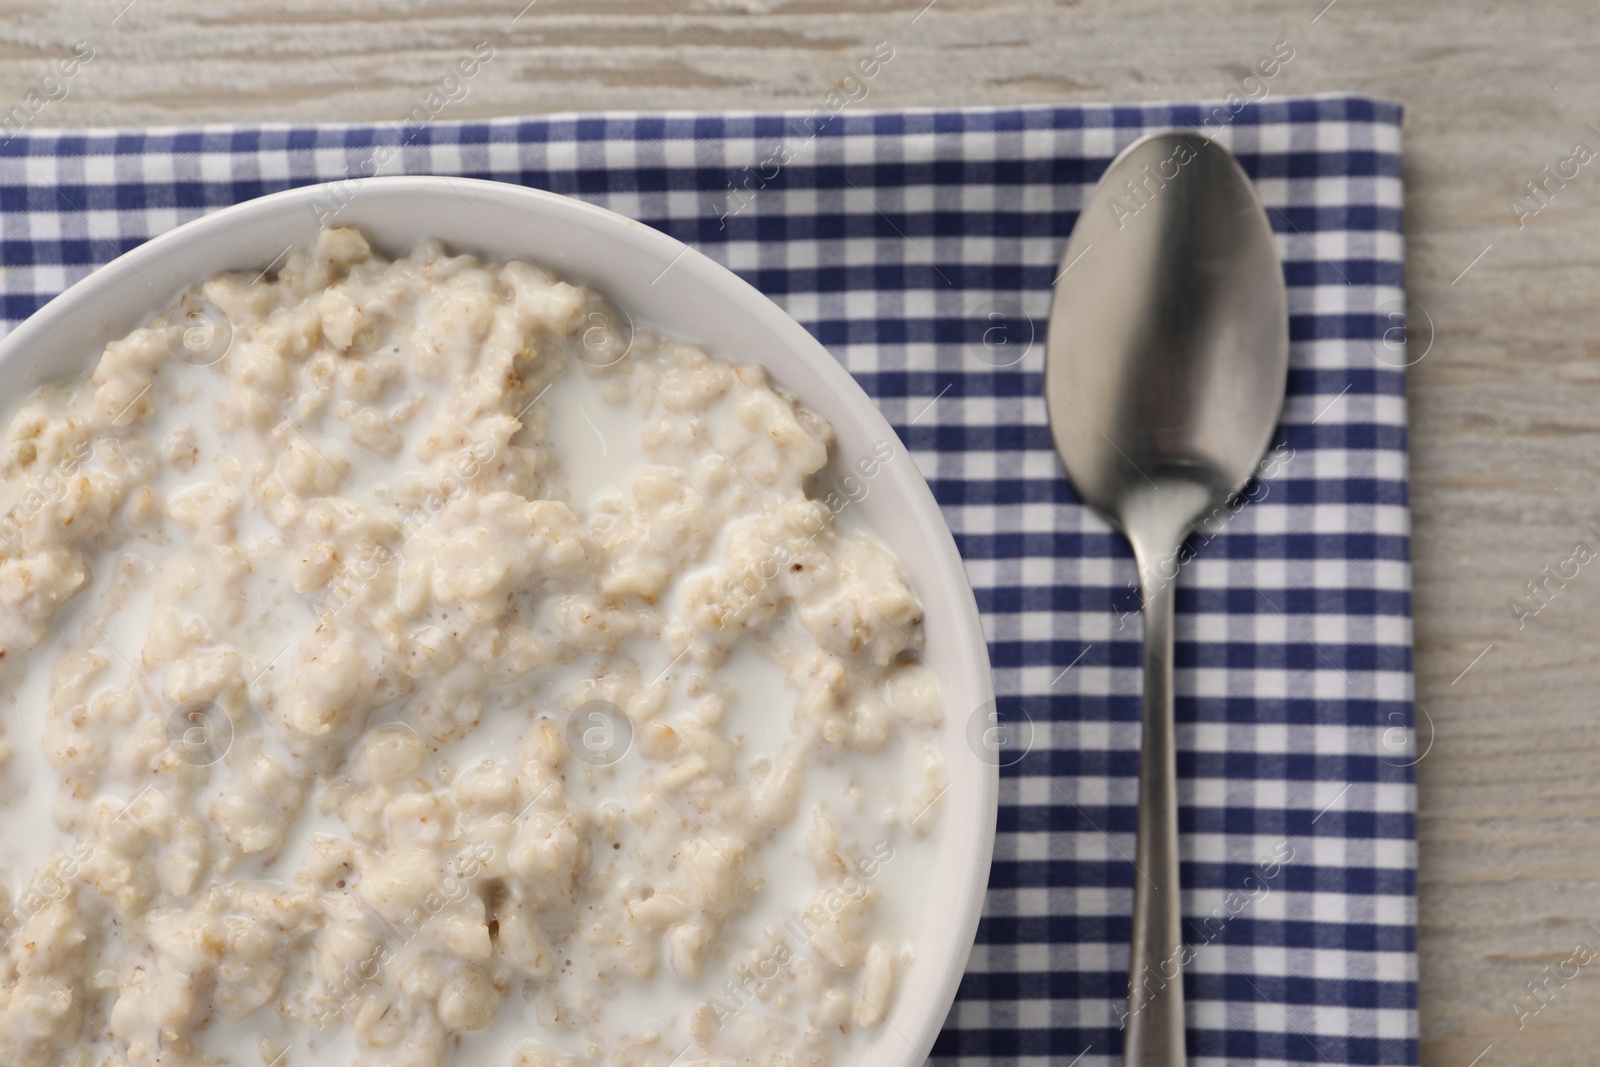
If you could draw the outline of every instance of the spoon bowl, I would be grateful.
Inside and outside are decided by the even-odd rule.
[[[1230,152],[1194,132],[1174,131],[1146,136],[1114,159],[1079,216],[1056,284],[1046,346],[1045,392],[1054,441],[1080,499],[1128,538],[1139,566],[1144,622],[1144,685],[1132,947],[1124,1058],[1127,1067],[1183,1067],[1186,1061],[1182,972],[1193,956],[1182,942],[1172,678],[1174,575],[1164,563],[1178,553],[1196,521],[1244,488],[1270,442],[1282,410],[1288,367],[1288,321],[1284,275],[1272,231],[1252,184]]]
[[[1128,497],[1161,485],[1204,485],[1213,507],[1243,487],[1267,447],[1282,408],[1288,355],[1286,294],[1279,255],[1265,212],[1249,181],[1230,152],[1194,133],[1176,131],[1150,135],[1131,144],[1110,166],[1079,218],[1063,261],[1075,265],[1056,284],[1048,337],[1046,371],[1047,402],[1056,445],[1074,485],[1086,504],[1121,528]]]

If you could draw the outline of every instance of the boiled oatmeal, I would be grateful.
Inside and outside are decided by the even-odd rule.
[[[891,440],[860,456],[834,455],[832,428],[777,388],[764,372],[635,325],[597,294],[524,262],[486,262],[426,241],[392,262],[344,227],[290,253],[276,273],[220,275],[103,351],[89,378],[58,382],[19,402],[0,437],[0,811],[15,829],[0,837],[0,1064],[140,1067],[501,1064],[523,1067],[836,1064],[879,1034],[909,966],[944,783],[938,676],[920,656],[923,615],[894,558],[849,513],[897,453]]]

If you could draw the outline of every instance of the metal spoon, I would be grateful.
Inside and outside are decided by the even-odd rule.
[[[1288,325],[1284,279],[1276,245],[1262,205],[1232,154],[1194,132],[1152,134],[1129,146],[1112,162],[1080,216],[1063,259],[1049,322],[1045,379],[1046,400],[1057,449],[1079,497],[1129,539],[1139,568],[1144,617],[1143,715],[1131,963],[1124,1060],[1126,1067],[1185,1067],[1183,972],[1191,953],[1182,945],[1172,676],[1174,593],[1179,551],[1195,523],[1244,487],[1268,445],[1283,406],[1288,362]]]

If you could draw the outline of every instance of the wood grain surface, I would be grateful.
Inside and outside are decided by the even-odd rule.
[[[1512,202],[1583,143],[1600,151],[1600,29],[1592,0],[877,0],[527,0],[368,4],[349,0],[214,0],[200,5],[160,0],[0,3],[0,110],[21,102],[82,39],[95,53],[32,119],[34,126],[139,125],[223,121],[397,120],[412,112],[477,42],[491,41],[496,53],[442,117],[463,118],[571,109],[813,107],[877,41],[892,41],[897,56],[871,84],[869,107],[1218,97],[1236,89],[1258,59],[1286,40],[1296,55],[1269,84],[1273,95],[1355,89],[1406,103],[1407,263],[1415,364],[1410,381],[1419,701],[1427,756],[1419,763],[1423,1062],[1431,1067],[1600,1063],[1600,953],[1600,871],[1600,741],[1591,725],[1600,688],[1600,557],[1585,565],[1579,543],[1599,554],[1600,316],[1592,306],[1600,273],[1600,158],[1516,212]]]

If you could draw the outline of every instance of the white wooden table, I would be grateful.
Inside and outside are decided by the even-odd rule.
[[[1600,1063],[1600,961],[1564,966],[1582,941],[1600,951],[1600,738],[1588,727],[1600,689],[1600,559],[1532,601],[1524,584],[1561,567],[1581,541],[1600,554],[1600,309],[1600,158],[1585,165],[1520,219],[1510,202],[1583,143],[1600,152],[1600,29],[1593,0],[1003,0],[537,0],[370,3],[295,0],[5,2],[0,5],[0,121],[20,105],[30,126],[171,124],[204,121],[401,120],[420,106],[451,119],[570,109],[815,107],[879,41],[896,55],[870,84],[869,107],[1216,97],[1239,89],[1250,68],[1283,41],[1295,56],[1266,87],[1274,94],[1356,89],[1405,102],[1408,271],[1413,319],[1431,318],[1432,331],[1413,326],[1412,344],[1432,344],[1411,379],[1419,699],[1432,747],[1419,765],[1423,1059],[1431,1067]],[[447,83],[452,67],[483,42],[494,51],[469,80]],[[1546,991],[1537,1015],[1511,1007],[1531,979]],[[80,39],[94,50],[66,79],[57,73]]]

